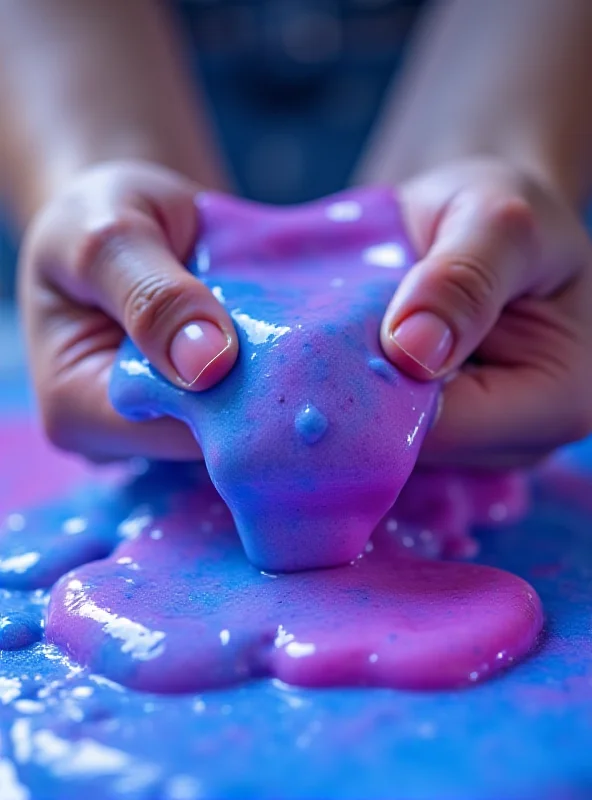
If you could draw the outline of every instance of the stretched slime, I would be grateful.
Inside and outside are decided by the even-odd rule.
[[[438,560],[443,557],[473,555],[472,525],[517,520],[526,508],[526,488],[521,476],[483,477],[458,473],[412,472],[423,437],[436,411],[438,386],[411,381],[386,362],[379,348],[378,327],[386,304],[412,259],[397,203],[389,189],[365,189],[292,209],[268,209],[214,195],[199,198],[203,234],[191,269],[213,289],[236,323],[241,349],[236,369],[218,386],[200,395],[183,391],[166,382],[128,341],[123,347],[112,381],[114,407],[134,420],[168,414],[187,421],[201,444],[207,466],[154,466],[127,486],[110,490],[90,514],[65,515],[53,536],[35,525],[35,516],[0,532],[0,585],[20,590],[53,585],[43,630],[36,615],[22,620],[4,647],[17,647],[43,636],[80,664],[133,689],[166,693],[198,691],[265,676],[300,686],[361,685],[421,689],[454,688],[486,679],[530,651],[542,626],[542,604],[524,580],[492,567]]]
[[[124,348],[113,379],[112,398],[116,409],[133,420],[169,414],[187,422],[199,440],[210,476],[231,511],[249,559],[263,569],[289,571],[345,564],[362,551],[377,523],[392,505],[410,474],[436,408],[438,385],[412,381],[386,362],[381,352],[378,333],[381,318],[397,284],[414,259],[392,189],[361,189],[300,207],[270,208],[217,195],[203,195],[198,198],[202,235],[191,269],[208,285],[233,317],[240,341],[240,358],[229,376],[215,389],[199,394],[178,390],[161,377],[129,342]]]

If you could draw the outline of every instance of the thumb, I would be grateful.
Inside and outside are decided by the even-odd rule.
[[[187,271],[164,240],[148,231],[136,230],[128,239],[122,240],[105,249],[103,263],[96,270],[96,288],[101,307],[118,321],[141,351],[164,376],[183,388],[200,391],[210,388],[224,377],[233,365],[238,351],[238,341],[230,316],[207,287]]]
[[[534,222],[531,208],[525,200],[507,195],[499,191],[486,193],[466,190],[454,196],[443,209],[426,214],[412,191],[402,198],[411,231],[417,218],[424,228],[435,230],[425,255],[405,276],[387,310],[381,329],[381,342],[387,358],[417,380],[441,377],[460,366],[479,345],[493,327],[506,303],[527,291],[534,278]]]
[[[234,364],[238,351],[238,339],[230,316],[206,286],[192,275],[182,264],[197,240],[199,225],[192,186],[180,186],[166,177],[139,198],[92,205],[78,229],[62,225],[58,250],[63,258],[43,259],[49,265],[47,278],[67,295],[85,305],[97,306],[119,324],[143,353],[163,375],[176,385],[196,391],[208,389],[222,379]],[[61,269],[50,269],[58,263]]]

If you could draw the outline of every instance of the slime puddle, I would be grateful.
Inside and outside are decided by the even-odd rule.
[[[471,551],[468,523],[476,521],[475,497],[479,497],[479,521],[504,518],[509,522],[522,515],[525,489],[520,477],[509,476],[492,481],[454,474],[414,474],[401,495],[400,502],[380,523],[362,555],[349,564],[330,569],[284,574],[262,573],[248,562],[229,512],[202,467],[155,465],[125,488],[113,489],[96,505],[71,509],[79,525],[65,525],[57,514],[54,534],[47,530],[36,542],[38,563],[10,574],[10,586],[35,586],[35,576],[67,572],[51,591],[44,636],[79,664],[135,690],[168,693],[199,691],[269,676],[297,686],[380,686],[417,689],[443,689],[464,686],[486,679],[530,651],[543,622],[540,601],[530,586],[521,579],[489,566],[436,560],[447,552]],[[100,539],[109,555],[68,572],[72,555],[56,543],[72,539],[72,528],[78,528],[80,562],[85,560],[84,540],[95,546]],[[0,547],[4,560],[26,543],[28,516],[21,532],[2,531]],[[93,530],[91,519],[103,523]]]

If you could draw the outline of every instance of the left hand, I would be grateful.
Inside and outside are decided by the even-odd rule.
[[[381,332],[382,347],[391,361],[408,374],[421,380],[445,379],[442,414],[427,437],[421,457],[424,463],[453,464],[502,468],[532,464],[560,445],[582,438],[592,431],[592,245],[575,209],[555,189],[495,160],[474,161],[449,164],[405,183],[399,192],[409,232],[421,258],[402,282],[385,315]]]

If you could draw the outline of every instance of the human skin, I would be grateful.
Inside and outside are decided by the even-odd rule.
[[[591,381],[588,355],[592,326],[587,317],[592,295],[589,242],[579,220],[579,206],[589,185],[592,117],[580,91],[592,72],[592,10],[586,0],[501,0],[451,0],[436,7],[426,21],[395,104],[389,102],[357,179],[396,184],[420,258],[388,308],[381,334],[384,351],[395,364],[420,380],[456,376],[446,384],[444,409],[422,452],[425,461],[500,466],[528,462],[590,431]],[[33,374],[45,427],[54,443],[98,459],[136,455],[180,459],[199,457],[196,443],[182,425],[168,420],[134,424],[118,419],[107,400],[107,384],[115,352],[125,331],[169,379],[193,392],[209,388],[231,369],[238,349],[231,321],[207,289],[183,270],[182,263],[199,232],[192,199],[197,188],[230,188],[205,117],[174,54],[180,49],[159,5],[146,0],[106,3],[101,0],[6,0],[0,7],[0,91],[4,107],[2,168],[19,219],[27,231],[21,259],[21,295]],[[474,352],[479,362],[456,372]]]
[[[588,352],[591,339],[592,259],[589,240],[580,221],[592,178],[592,106],[584,96],[592,71],[592,6],[584,0],[499,0],[446,0],[426,16],[397,91],[392,91],[356,178],[362,182],[389,182],[401,186],[400,195],[420,260],[401,285],[386,314],[380,335],[386,353],[395,364],[421,379],[453,375],[472,356],[470,364],[445,386],[442,416],[422,450],[424,461],[509,466],[534,462],[559,445],[586,436],[591,430],[592,377]]]
[[[0,94],[3,104],[2,169],[17,217],[26,231],[20,262],[20,293],[32,372],[44,426],[51,441],[66,449],[79,451],[96,460],[142,455],[155,458],[188,459],[201,455],[185,426],[172,420],[135,424],[122,420],[108,403],[107,388],[113,360],[125,330],[169,379],[193,390],[205,389],[229,370],[238,352],[233,323],[210,293],[181,266],[199,233],[193,199],[198,188],[229,190],[230,185],[205,114],[180,64],[178,43],[159,4],[150,0],[127,0],[123,3],[100,0],[9,0],[0,4]],[[205,348],[182,333],[185,327],[203,321],[217,323]],[[217,342],[222,354],[213,359]]]

